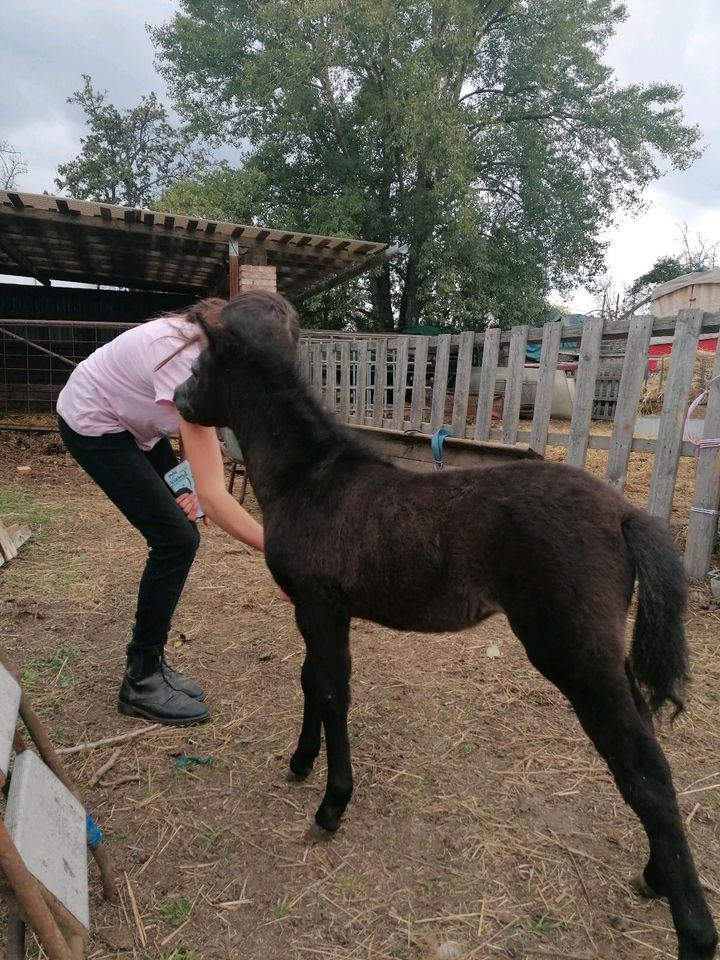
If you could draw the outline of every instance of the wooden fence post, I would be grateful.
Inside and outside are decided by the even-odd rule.
[[[579,364],[576,378],[575,391],[566,463],[578,467],[584,467],[586,459],[593,408],[604,322],[602,317],[591,317],[584,322],[580,348]]]
[[[458,353],[452,417],[452,430],[455,437],[465,437],[467,422],[471,373],[475,335],[473,331],[461,333]]]
[[[484,339],[474,436],[474,440],[485,441],[489,438],[492,421],[492,410],[498,362],[501,330],[498,326],[486,330]]]
[[[410,423],[410,429],[419,430],[423,419],[426,397],[427,360],[428,356],[428,338],[424,336],[415,338],[415,350],[413,362],[413,384],[411,400]]]
[[[399,336],[396,351],[396,361],[393,382],[393,428],[399,430],[403,429],[405,414],[405,398],[407,382],[408,360],[408,336]]]
[[[528,326],[516,326],[512,328],[510,343],[507,378],[504,397],[501,438],[503,443],[510,444],[516,444],[520,412],[528,331]]]
[[[703,310],[680,311],[676,325],[658,434],[648,502],[648,512],[669,523],[672,510],[673,497],[678,468],[688,398],[693,372],[698,340],[703,318]]]
[[[539,454],[544,454],[547,440],[554,388],[562,325],[556,322],[544,324],[537,389],[534,405],[530,447]]]
[[[383,427],[386,381],[387,383],[387,338],[381,337],[375,343],[375,360],[373,400],[373,425],[377,427]]]
[[[358,424],[363,425],[364,423],[366,408],[366,398],[368,378],[368,345],[366,340],[362,340],[356,344],[356,355],[357,359],[356,378],[356,392],[355,415],[354,421]]]
[[[702,579],[708,572],[718,530],[718,510],[720,506],[720,444],[699,449],[697,458],[693,504],[689,519],[684,564],[689,577]],[[711,376],[713,381],[708,388],[708,399],[703,434],[703,440],[720,440],[720,379],[720,347],[719,343]]]
[[[647,361],[647,353],[654,319],[652,315],[634,316],[630,322],[627,345],[617,402],[612,435],[609,448],[606,478],[612,487],[621,492],[624,488],[631,450],[638,405],[643,385]]]
[[[431,411],[431,430],[434,434],[443,425],[445,417],[445,402],[447,391],[451,335],[447,334],[438,335],[435,363]]]
[[[347,423],[349,419],[350,405],[350,341],[344,340],[339,343],[340,361],[340,393],[338,410],[339,418],[343,423]]]

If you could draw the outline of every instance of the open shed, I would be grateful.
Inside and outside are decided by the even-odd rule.
[[[24,278],[22,283],[0,281],[0,411],[47,412],[51,407],[72,366],[130,322],[139,322],[166,310],[175,310],[205,296],[225,296],[250,288],[275,289],[297,304],[321,290],[339,285],[391,257],[397,250],[386,243],[237,224],[40,194],[0,191],[0,276]]]

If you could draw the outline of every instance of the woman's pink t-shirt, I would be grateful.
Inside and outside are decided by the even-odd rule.
[[[191,343],[159,369],[155,368],[182,344],[185,336],[195,336],[197,327],[179,318],[159,318],[130,329],[96,350],[75,368],[58,398],[56,411],[74,431],[84,436],[98,436],[108,433],[130,432],[142,450],[150,450],[161,437],[176,434],[179,427],[178,415],[173,400],[175,388],[190,376],[190,367],[202,348],[199,342]]]

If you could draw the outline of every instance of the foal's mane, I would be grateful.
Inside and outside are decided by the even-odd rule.
[[[256,375],[250,379],[259,380],[264,394],[264,407],[257,412],[257,416],[267,418],[279,412],[296,437],[314,448],[309,453],[349,457],[368,461],[387,462],[386,458],[374,451],[364,438],[355,435],[350,427],[340,423],[332,412],[325,408],[299,371],[295,351],[277,350],[249,339],[240,338],[236,343],[242,353],[242,367]],[[242,417],[243,391],[228,390],[228,400],[231,415]],[[233,345],[229,351],[229,369],[238,368],[232,361]]]

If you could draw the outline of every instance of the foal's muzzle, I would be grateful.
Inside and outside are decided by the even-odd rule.
[[[176,388],[174,392],[174,402],[177,409],[182,418],[188,422],[197,422],[191,398],[196,377],[192,376]]]

